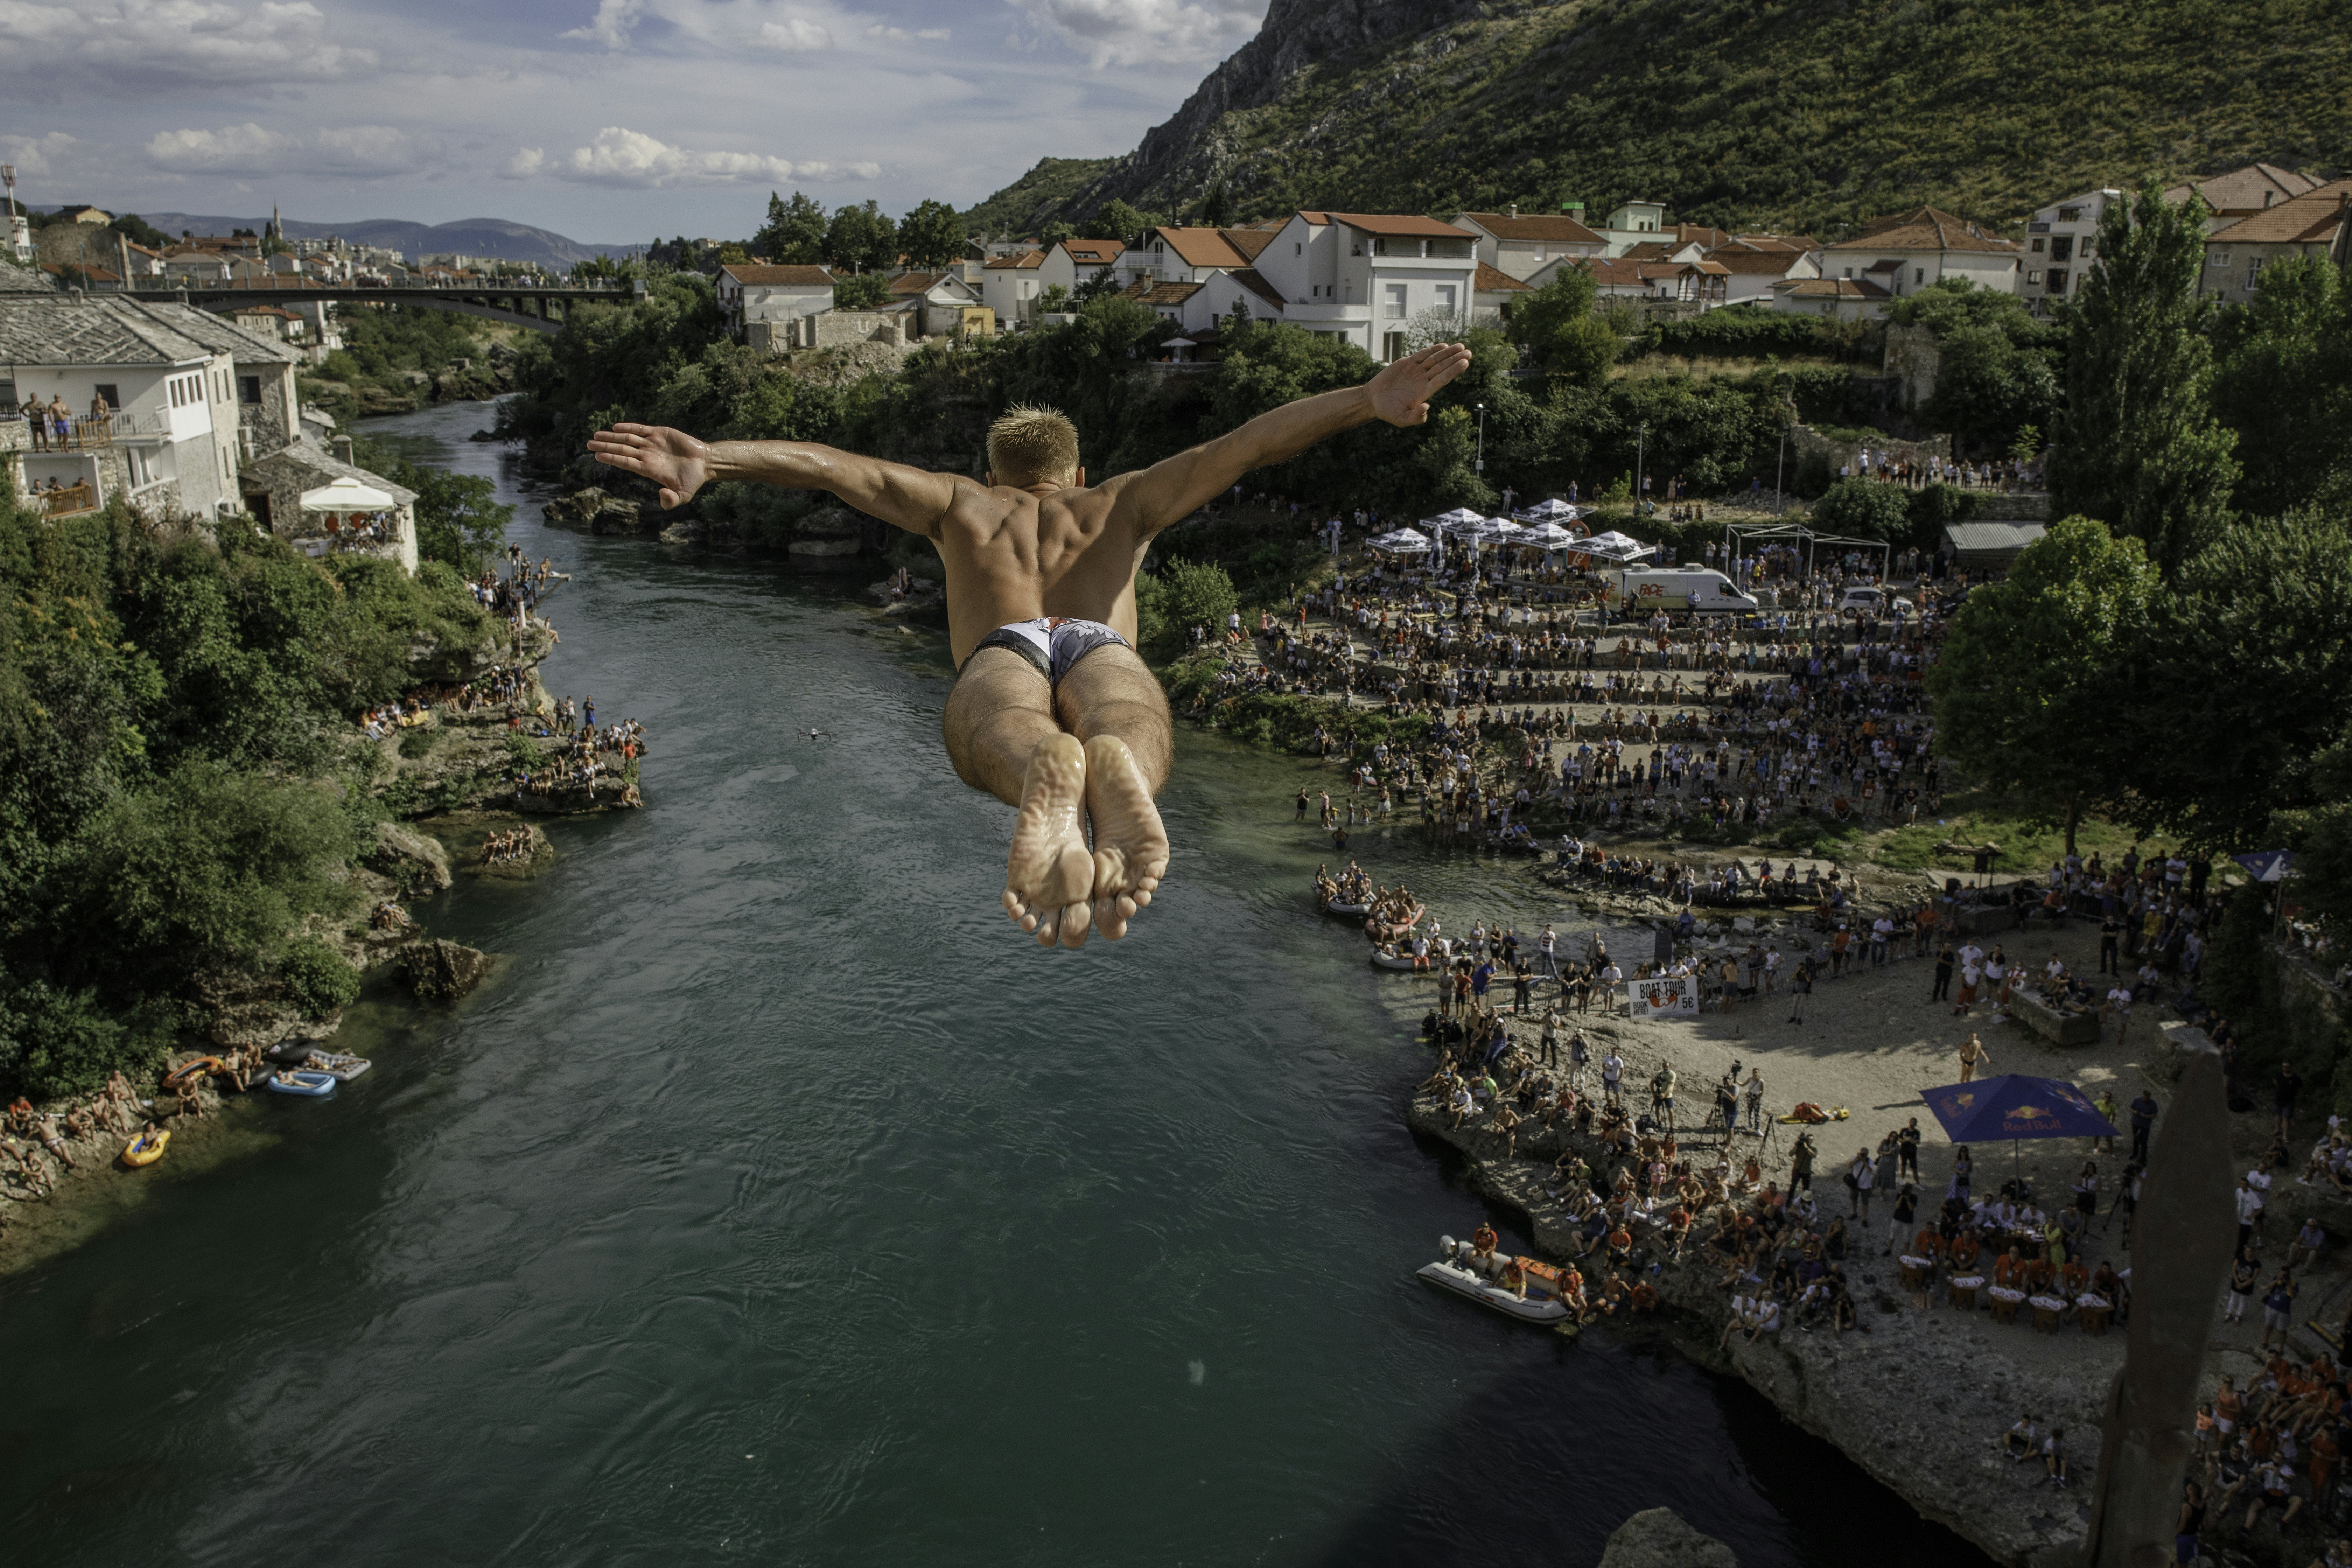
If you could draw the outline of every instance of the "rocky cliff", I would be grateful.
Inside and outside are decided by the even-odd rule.
[[[2259,158],[2324,172],[2352,164],[2352,106],[2334,86],[2352,73],[2352,39],[2341,0],[2311,0],[2237,14],[2217,30],[2199,0],[2149,0],[2020,9],[1983,0],[1273,0],[1259,35],[1213,70],[1174,116],[1045,217],[1083,218],[1116,196],[1147,210],[1192,215],[1222,182],[1243,219],[1307,208],[1439,213],[1582,201],[1596,220],[1631,197],[1664,201],[1680,221],[1822,231],[1927,202],[2001,224],[2085,186],[2209,171]]]

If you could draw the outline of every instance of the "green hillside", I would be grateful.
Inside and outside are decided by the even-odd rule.
[[[1076,159],[1045,157],[1022,177],[962,215],[968,233],[1034,233],[1039,226],[1108,171],[1117,160],[1106,158]]]
[[[1665,200],[1679,220],[1820,232],[1925,201],[1998,223],[2087,186],[2215,170],[2258,157],[2319,173],[2352,167],[2352,0],[2158,0],[2064,5],[1981,0],[1581,0],[1491,5],[1472,20],[1441,0],[1403,16],[1406,30],[1369,45],[1318,21],[1317,8],[1276,0],[1265,27],[1171,121],[1055,215],[1076,218],[1116,195],[1141,207],[1183,212],[1222,179],[1244,217],[1302,207],[1433,212],[1584,201],[1597,216],[1627,197]],[[997,200],[1038,184],[1036,171]]]

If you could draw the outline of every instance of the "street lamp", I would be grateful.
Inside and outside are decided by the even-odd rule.
[[[1485,408],[1483,402],[1475,404],[1478,418],[1477,445],[1475,472],[1483,479],[1483,440]]]

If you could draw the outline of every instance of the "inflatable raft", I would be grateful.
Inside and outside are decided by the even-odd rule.
[[[171,1070],[163,1080],[164,1089],[175,1092],[184,1086],[199,1079],[209,1073],[224,1070],[224,1064],[218,1057],[205,1056],[190,1060]]]
[[[121,1157],[124,1164],[133,1167],[144,1167],[156,1163],[163,1155],[171,1137],[170,1131],[153,1131],[143,1132],[123,1150]]]
[[[1360,917],[1369,914],[1370,903],[1338,900],[1331,900],[1322,903],[1321,911],[1327,914],[1344,917]]]
[[[313,1050],[307,1058],[303,1065],[308,1069],[325,1073],[339,1082],[347,1082],[367,1071],[372,1064],[369,1059],[355,1056]]]
[[[332,1093],[339,1080],[327,1072],[305,1069],[284,1069],[268,1079],[268,1088],[274,1092],[304,1097],[321,1098]]]
[[[1371,952],[1370,961],[1373,966],[1392,971],[1409,972],[1414,969],[1416,961],[1409,954],[1389,954],[1374,949]]]
[[[1569,1307],[1557,1297],[1559,1272],[1550,1266],[1528,1258],[1513,1258],[1527,1276],[1528,1290],[1524,1298],[1469,1265],[1470,1247],[1449,1237],[1441,1239],[1442,1258],[1415,1271],[1420,1279],[1518,1321],[1546,1327],[1566,1323],[1571,1316]]]

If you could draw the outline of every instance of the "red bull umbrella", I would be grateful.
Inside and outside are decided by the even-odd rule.
[[[1970,1143],[2007,1139],[2116,1136],[2116,1130],[2081,1090],[2064,1081],[2015,1074],[2009,1074],[1923,1090],[1923,1098],[1953,1142]]]

